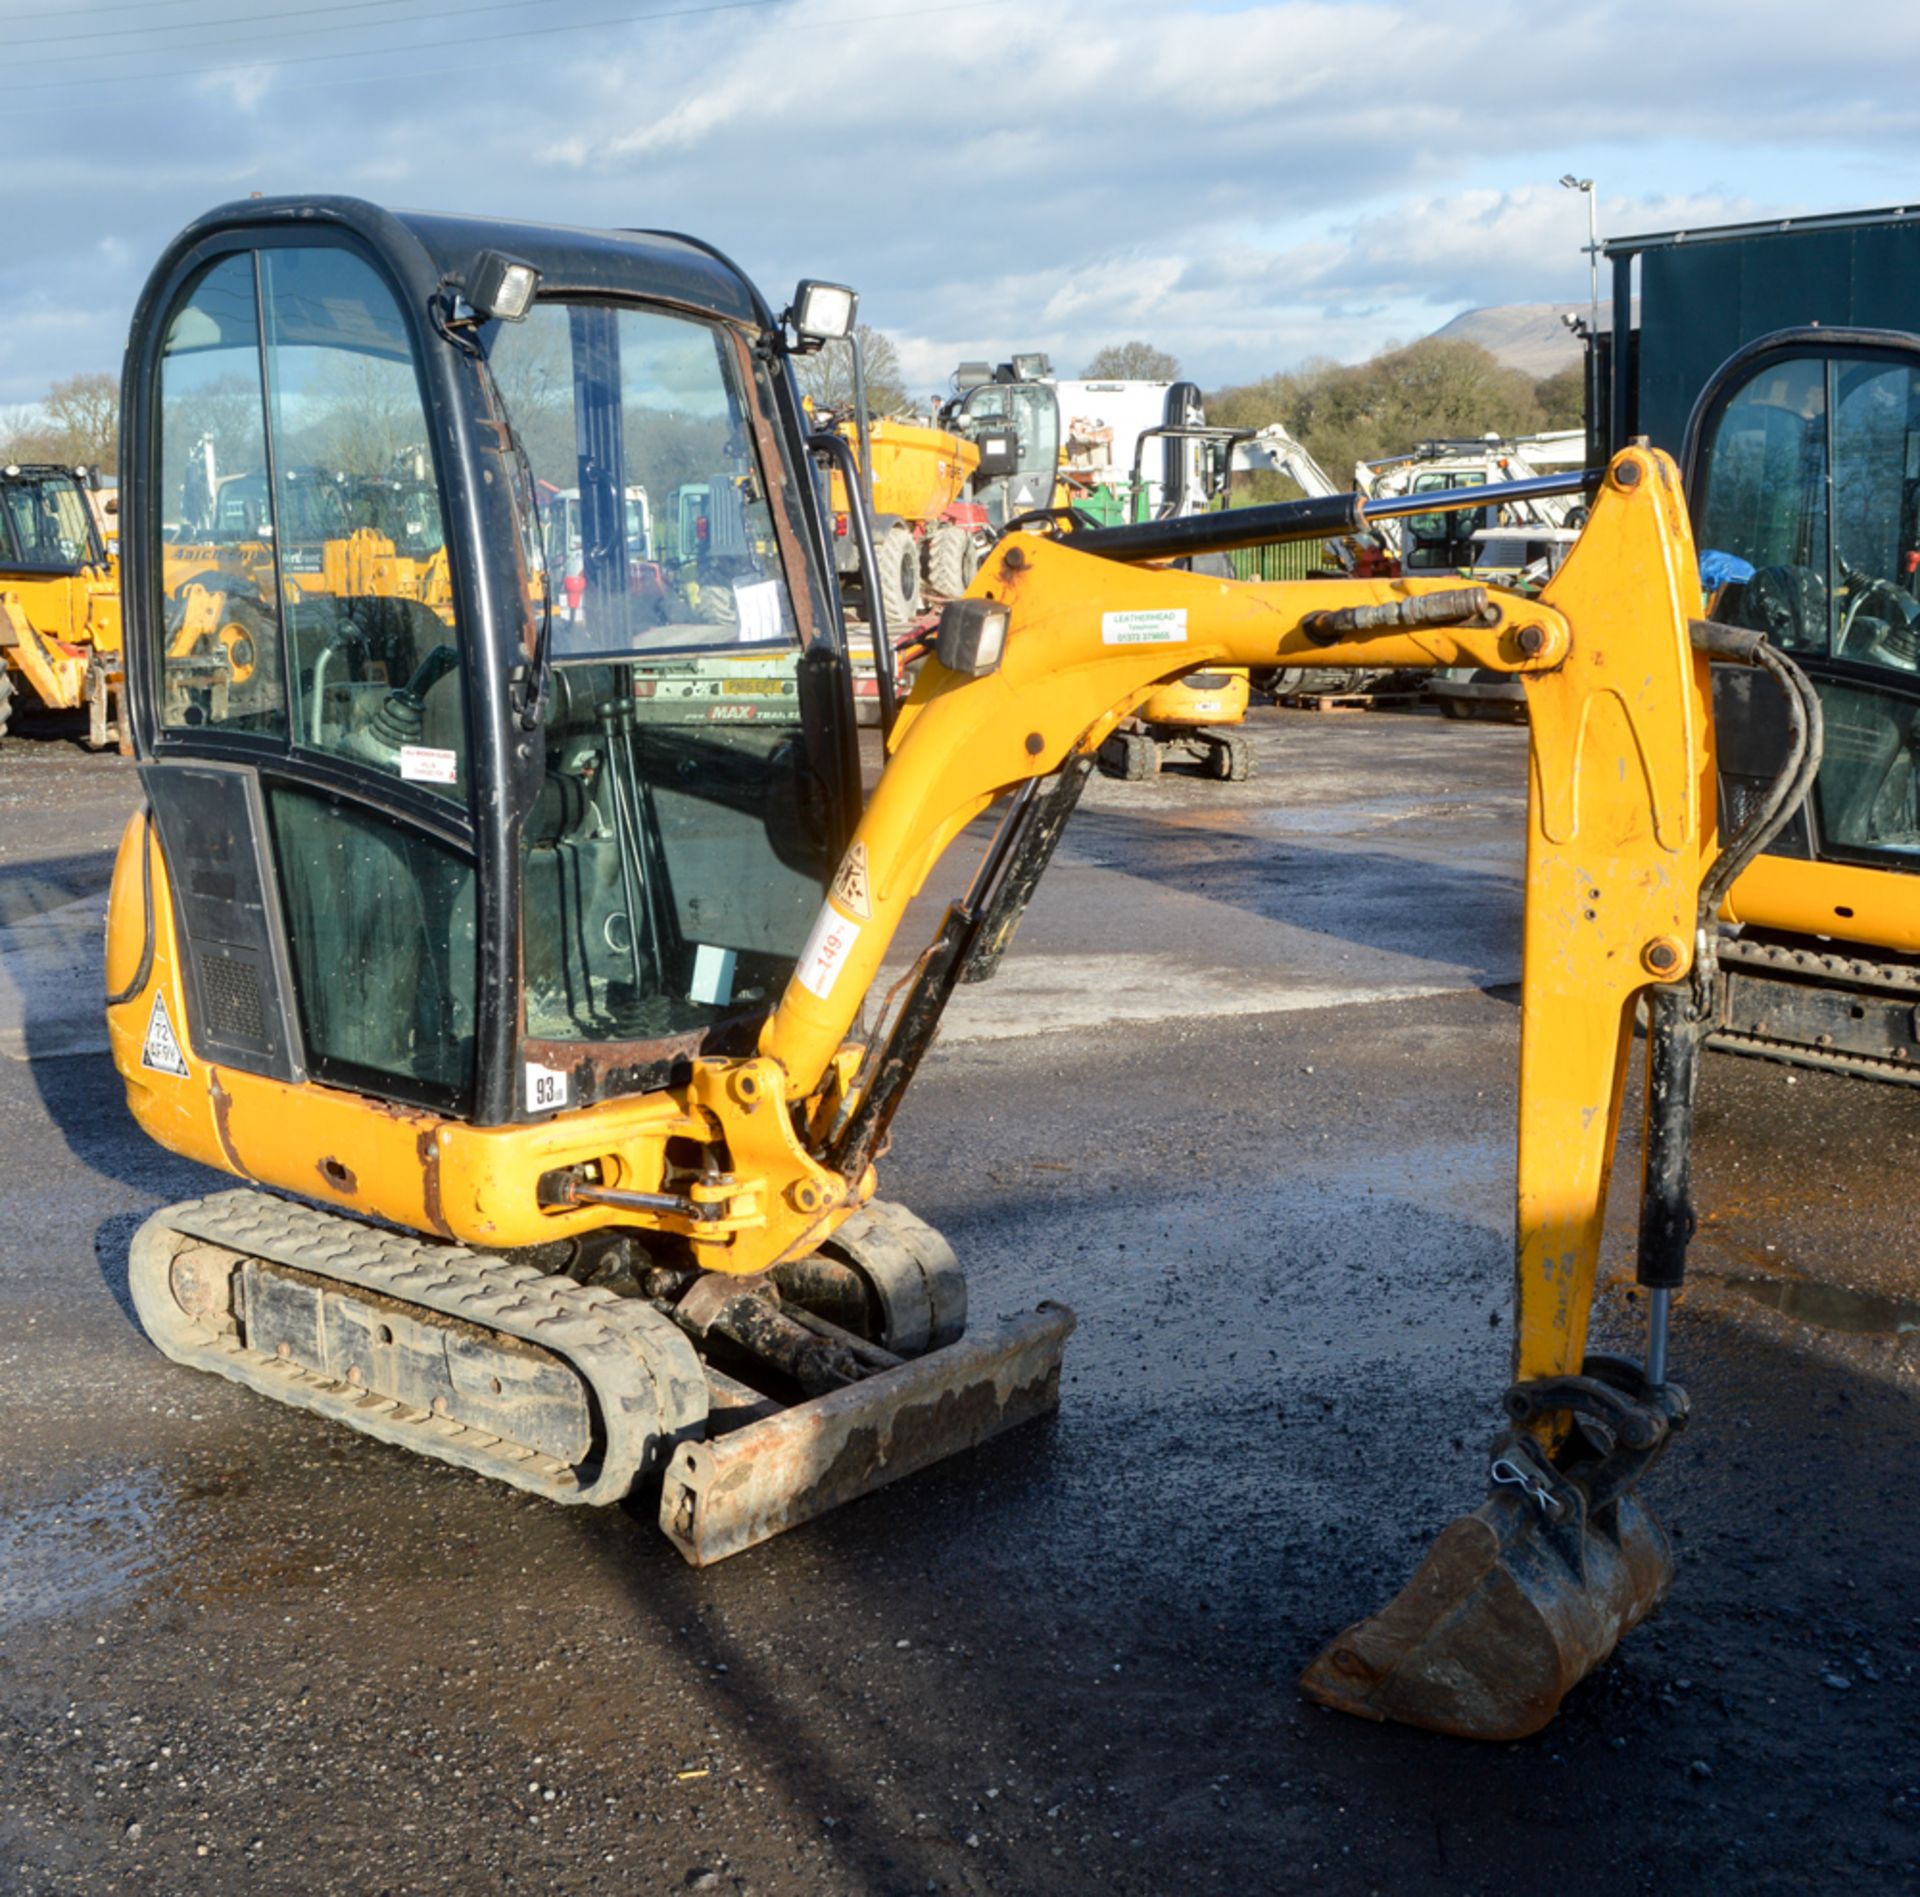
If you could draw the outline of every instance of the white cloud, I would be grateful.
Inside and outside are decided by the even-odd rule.
[[[399,21],[384,37],[364,22],[365,62],[273,68],[268,30],[251,36],[246,70],[50,94],[14,83],[0,109],[0,161],[10,182],[7,245],[0,252],[0,404],[33,399],[54,376],[112,365],[146,262],[190,216],[247,190],[354,191],[421,204],[587,224],[655,224],[708,236],[760,278],[776,303],[803,271],[857,282],[867,317],[895,334],[914,386],[933,386],[960,359],[1044,348],[1069,372],[1103,343],[1136,333],[1172,350],[1204,382],[1250,377],[1318,353],[1348,357],[1425,332],[1472,303],[1585,299],[1584,206],[1550,182],[1570,166],[1599,180],[1603,230],[1635,230],[1859,203],[1862,180],[1898,179],[1884,196],[1904,195],[1920,154],[1920,11],[1907,0],[1855,0],[1843,35],[1798,0],[1601,0],[1559,11],[1507,0],[1441,11],[1417,0],[1081,0],[909,10],[902,0],[795,0],[791,5],[410,53]],[[87,140],[48,136],[84,96]],[[154,74],[218,57],[155,52]],[[82,312],[68,327],[22,323],[47,309]]]

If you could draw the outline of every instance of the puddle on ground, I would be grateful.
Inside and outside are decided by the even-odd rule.
[[[0,1635],[31,1621],[64,1614],[107,1598],[138,1581],[154,1560],[149,1537],[165,1492],[152,1471],[142,1471],[101,1484],[60,1504],[0,1516]]]
[[[1842,1286],[1769,1277],[1745,1277],[1720,1280],[1728,1288],[1795,1320],[1833,1331],[1891,1336],[1920,1332],[1920,1301],[1858,1291]]]

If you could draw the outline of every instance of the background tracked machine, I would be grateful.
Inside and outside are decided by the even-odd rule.
[[[210,213],[164,252],[136,309],[126,365],[123,510],[133,727],[147,805],[123,836],[109,909],[108,1023],[133,1114],[161,1144],[251,1183],[156,1213],[134,1238],[129,1279],[144,1326],[168,1355],[371,1434],[569,1503],[658,1490],[662,1529],[703,1564],[1053,1407],[1071,1315],[1058,1306],[969,1330],[963,1274],[937,1233],[876,1195],[874,1161],[954,985],[993,971],[1106,736],[1169,679],[1220,665],[1489,666],[1524,678],[1532,707],[1513,1377],[1483,1505],[1450,1526],[1400,1598],[1332,1643],[1303,1681],[1326,1704],[1487,1738],[1530,1732],[1668,1589],[1672,1557],[1636,1486],[1687,1416],[1666,1371],[1666,1301],[1684,1263],[1690,1080],[1720,895],[1802,792],[1819,744],[1801,680],[1760,638],[1697,622],[1698,578],[1672,463],[1638,448],[1616,458],[1579,547],[1538,601],[1434,579],[1239,584],[1157,562],[1285,533],[1325,533],[1322,502],[1001,542],[943,618],[870,800],[860,807],[847,657],[813,455],[845,455],[839,437],[807,437],[789,359],[851,323],[851,293],[807,282],[780,319],[726,260],[690,240],[407,215],[329,198],[250,201]],[[210,431],[223,468],[258,470],[267,509],[324,438],[348,477],[345,420],[373,409],[434,454],[451,601],[270,586],[249,595],[245,678],[216,632],[184,649],[170,634],[164,525]],[[1635,1011],[1646,996],[1652,1025],[1641,1275],[1655,1289],[1645,1365],[1586,1351],[1596,1261]],[[622,497],[695,480],[738,494],[744,515],[724,627],[673,588],[632,589]],[[1727,849],[1716,852],[1705,652],[1771,671],[1799,734],[1789,767]],[[861,1017],[903,913],[946,846],[1003,799],[1000,829],[885,1022]],[[587,523],[578,604],[557,617],[535,494],[574,485]]]
[[[1765,632],[1811,678],[1827,719],[1825,758],[1809,798],[1730,892],[1712,1044],[1731,1051],[1912,1086],[1920,1077],[1920,569],[1920,212],[1899,207],[1608,239],[1614,334],[1633,337],[1616,361],[1606,328],[1588,342],[1596,404],[1594,457],[1643,433],[1679,459],[1716,617]],[[1722,803],[1737,816],[1775,770],[1784,740],[1776,704],[1737,668],[1715,669],[1715,713]]]

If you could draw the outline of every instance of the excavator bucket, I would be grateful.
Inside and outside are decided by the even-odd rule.
[[[1343,1631],[1308,1667],[1299,1681],[1305,1697],[1336,1710],[1491,1742],[1523,1738],[1548,1725],[1567,1693],[1610,1654],[1621,1638],[1660,1606],[1673,1583],[1673,1557],[1668,1539],[1646,1504],[1629,1491],[1592,1513],[1575,1484],[1497,1489],[1481,1507],[1449,1524],[1405,1586],[1379,1613]]]

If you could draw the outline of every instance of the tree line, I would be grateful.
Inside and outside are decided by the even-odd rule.
[[[1290,371],[1207,395],[1209,422],[1256,428],[1277,422],[1285,426],[1334,480],[1343,481],[1356,463],[1410,452],[1426,440],[1476,437],[1491,433],[1508,437],[1583,426],[1584,370],[1577,364],[1544,379],[1502,364],[1484,347],[1467,341],[1429,338],[1351,365],[1316,359]]]
[[[1297,438],[1336,481],[1343,479],[1355,463],[1407,452],[1424,440],[1496,433],[1509,436],[1582,425],[1584,371],[1577,365],[1542,379],[1503,365],[1485,348],[1470,342],[1429,338],[1349,365],[1321,358],[1252,382],[1214,390],[1205,397],[1210,422],[1256,428],[1278,422]],[[0,413],[0,463],[44,462],[114,469],[118,450],[118,386],[111,374],[96,372],[62,379],[34,406]],[[1137,339],[1102,347],[1081,371],[1083,379],[1177,379],[1181,368],[1175,356]],[[870,409],[878,415],[906,412],[911,404],[894,345],[883,331],[861,327]],[[852,404],[848,351],[829,349],[798,361],[802,385],[820,406],[844,410]]]
[[[37,405],[0,412],[0,464],[42,463],[95,468],[111,473],[117,465],[119,433],[119,391],[116,378],[107,372],[90,372],[56,381]]]
[[[1428,338],[1409,345],[1389,347],[1366,361],[1348,364],[1321,357],[1256,381],[1214,389],[1204,397],[1209,423],[1255,429],[1279,422],[1338,480],[1356,464],[1409,452],[1428,440],[1479,437],[1491,432],[1507,437],[1581,427],[1584,420],[1584,367],[1578,363],[1543,379],[1503,364],[1484,347],[1464,340]],[[1174,380],[1181,374],[1177,358],[1141,340],[1101,348],[1082,374],[1085,379],[1128,378]]]

